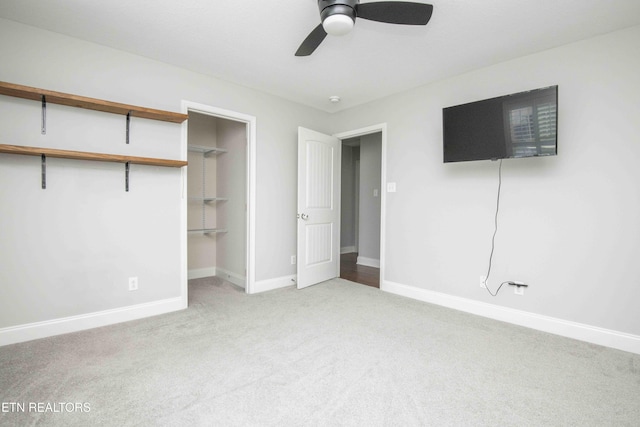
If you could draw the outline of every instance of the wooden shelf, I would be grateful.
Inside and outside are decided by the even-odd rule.
[[[187,165],[187,161],[154,158],[138,157],[122,155],[109,154],[85,152],[35,147],[7,145],[0,144],[0,153],[39,156],[44,155],[48,157],[78,160],[99,161],[105,162],[126,163],[144,165],[170,167],[182,167]]]
[[[10,96],[39,101],[45,96],[46,102],[56,104],[124,115],[131,113],[131,117],[137,117],[175,123],[182,123],[189,117],[185,114],[147,108],[91,98],[58,92],[4,82],[0,82],[0,94]]]

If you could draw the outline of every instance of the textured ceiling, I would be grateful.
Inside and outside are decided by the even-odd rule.
[[[311,57],[295,57],[294,53],[304,38],[320,21],[316,0],[254,0],[234,1],[212,0],[109,0],[0,0],[0,17],[130,52],[270,93],[329,112],[333,112],[461,73],[601,34],[640,24],[640,0],[433,0],[434,10],[431,22],[425,27],[390,25],[359,19],[352,33],[341,37],[329,36]],[[328,98],[338,94],[343,101],[333,105]]]

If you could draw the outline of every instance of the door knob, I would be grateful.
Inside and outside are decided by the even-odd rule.
[[[303,213],[303,214],[300,215],[300,216],[303,220],[307,220],[309,217],[308,215]]]

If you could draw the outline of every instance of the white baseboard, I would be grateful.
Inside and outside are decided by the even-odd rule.
[[[566,337],[621,350],[633,353],[640,354],[640,336],[625,333],[565,320],[495,305],[441,293],[387,281],[382,281],[381,290],[414,299],[513,324]]]
[[[218,267],[215,267],[215,276],[219,277],[236,285],[243,288],[246,288],[246,278],[237,274]]]
[[[153,316],[181,310],[187,308],[181,297],[177,297],[148,303],[74,316],[4,328],[0,329],[0,346],[22,342],[104,326]]]
[[[216,276],[216,267],[207,267],[209,268],[192,269],[188,270],[188,280],[195,279],[197,279],[207,277],[211,277]]]
[[[254,288],[251,293],[256,293],[263,292],[286,287],[296,285],[296,275],[291,275],[278,278],[259,281],[256,281]]]
[[[359,256],[357,258],[356,264],[367,266],[371,267],[380,268],[380,259],[376,259]]]
[[[348,246],[346,247],[341,247],[340,249],[340,253],[342,254],[358,252],[355,246]]]

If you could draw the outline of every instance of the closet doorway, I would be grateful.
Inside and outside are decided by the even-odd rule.
[[[186,132],[187,157],[188,161],[186,193],[187,263],[188,279],[216,276],[243,288],[249,294],[254,280],[253,270],[254,250],[253,245],[254,229],[253,211],[255,164],[252,160],[255,149],[255,118],[198,104],[185,103],[188,118]]]

